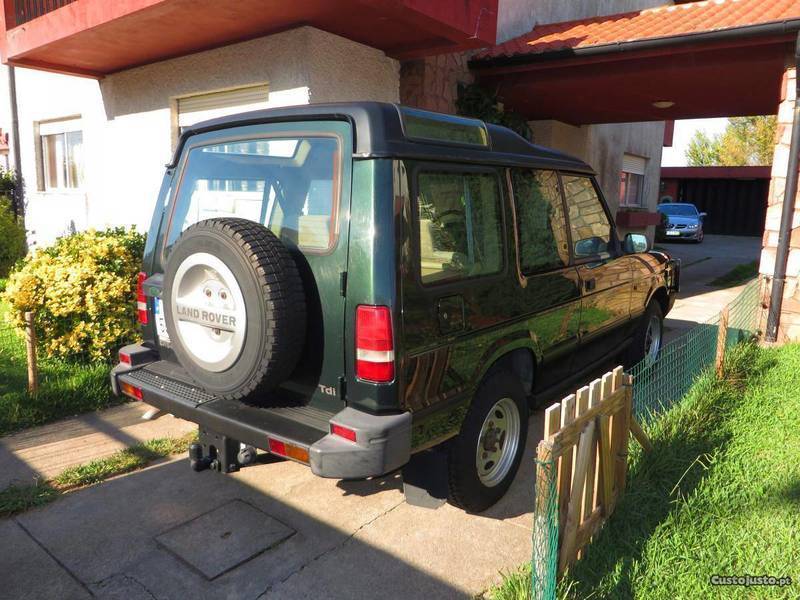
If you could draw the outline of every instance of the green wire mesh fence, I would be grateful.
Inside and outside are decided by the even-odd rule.
[[[644,359],[629,370],[634,379],[633,400],[633,416],[642,423],[648,423],[683,398],[697,377],[715,361],[721,315],[717,314],[709,320],[694,327],[687,333],[671,343],[664,345],[657,361]],[[728,331],[725,345],[729,347],[756,334],[759,316],[759,283],[754,279],[728,306]]]
[[[530,597],[534,600],[555,599],[557,579],[559,528],[558,497],[556,492],[557,470],[557,460],[550,458],[536,460],[536,483],[533,534],[533,547],[531,575],[532,593]]]
[[[663,346],[658,359],[654,361],[646,359],[632,367],[629,372],[633,377],[633,416],[641,423],[649,423],[682,399],[700,374],[715,363],[719,333],[720,313],[704,323],[699,324],[679,338]],[[558,497],[556,491],[558,472],[556,461],[540,459],[536,463],[537,472],[533,530],[533,542],[531,580],[531,597],[535,600],[555,600],[557,588],[559,537]],[[730,347],[744,340],[751,339],[758,334],[760,319],[759,280],[754,280],[727,306],[728,320],[726,347]]]

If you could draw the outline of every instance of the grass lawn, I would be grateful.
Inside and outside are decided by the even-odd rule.
[[[710,287],[733,287],[744,283],[758,276],[758,261],[738,265],[725,274],[717,278],[708,284]]]
[[[8,325],[5,319],[8,306],[0,301],[0,435],[74,415],[106,407],[121,401],[112,395],[108,378],[109,366],[104,364],[83,364],[50,359],[42,359],[39,364],[40,378],[39,392],[34,396],[27,393],[27,370],[24,343]]]
[[[800,594],[800,563],[796,554],[800,544],[800,398],[800,344],[774,349],[743,346],[730,353],[724,381],[716,381],[710,373],[700,377],[685,399],[648,428],[655,450],[645,454],[633,443],[628,488],[618,508],[586,554],[559,583],[559,598],[630,598],[653,599],[733,597],[799,598]],[[794,584],[781,588],[712,587],[709,579],[714,575],[791,576]],[[491,598],[505,600],[527,598],[530,566],[508,577],[501,586],[489,592]]]

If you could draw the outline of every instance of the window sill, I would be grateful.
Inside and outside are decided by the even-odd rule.
[[[661,214],[657,212],[650,212],[645,209],[633,210],[626,208],[620,207],[616,215],[616,222],[618,226],[629,228],[643,228],[648,226],[661,224]]]

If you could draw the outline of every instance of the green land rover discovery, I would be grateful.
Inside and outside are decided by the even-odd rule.
[[[253,460],[257,448],[308,465],[318,476],[347,479],[379,476],[402,468],[404,476],[428,471],[452,503],[476,513],[489,507],[505,494],[522,460],[532,399],[561,384],[576,382],[619,353],[630,364],[660,351],[663,317],[671,308],[678,288],[679,263],[650,249],[644,236],[632,234],[620,240],[591,168],[576,158],[528,143],[510,130],[478,121],[382,103],[363,102],[283,108],[242,114],[204,122],[184,132],[165,175],[151,225],[138,286],[138,311],[144,342],[124,347],[111,378],[115,391],[199,424],[200,438],[190,451],[192,467],[230,472]]]

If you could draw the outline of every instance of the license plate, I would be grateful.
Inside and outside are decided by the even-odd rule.
[[[679,236],[680,234],[680,232],[679,231],[669,230],[665,232],[667,236]]]
[[[162,299],[158,298],[154,298],[154,314],[157,333],[159,339],[162,343],[169,344],[171,341],[167,329],[164,315]]]

